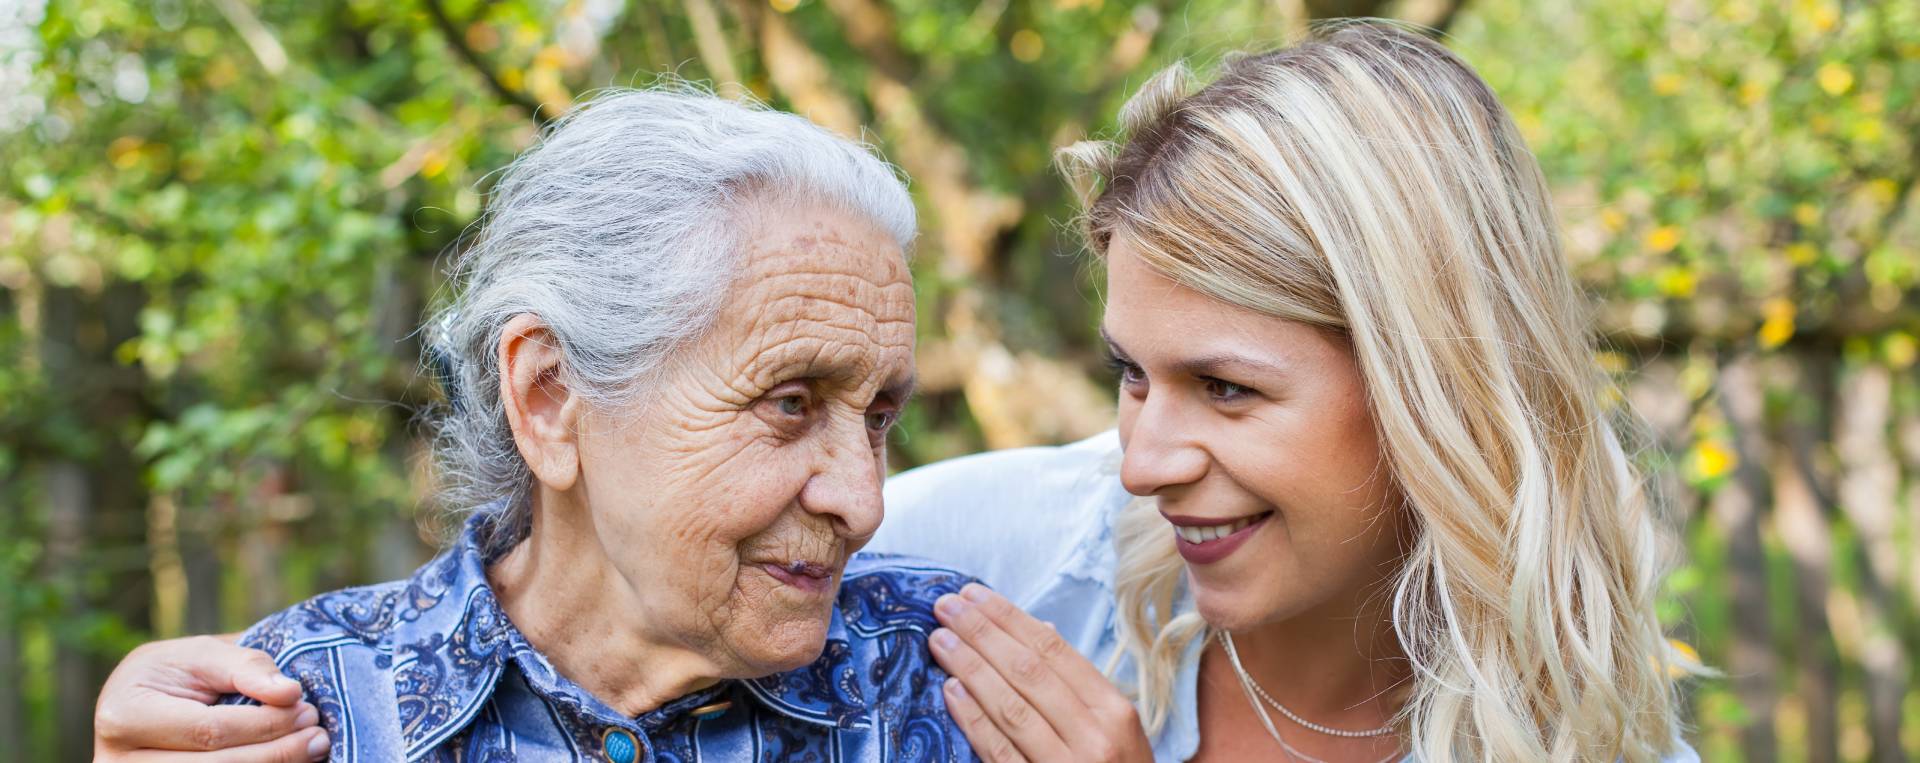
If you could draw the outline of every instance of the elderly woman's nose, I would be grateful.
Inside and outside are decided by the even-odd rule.
[[[836,529],[847,538],[865,538],[876,532],[882,517],[882,463],[862,427],[839,427],[853,432],[837,432],[827,438],[820,448],[821,463],[800,494],[800,505],[807,511],[835,519]]]
[[[1132,494],[1144,496],[1157,494],[1164,490],[1199,481],[1206,473],[1210,457],[1195,436],[1198,429],[1185,421],[1178,406],[1166,396],[1150,395],[1135,415],[1124,444],[1121,477],[1124,487]]]

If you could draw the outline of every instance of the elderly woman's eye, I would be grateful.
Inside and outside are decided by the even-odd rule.
[[[898,411],[879,411],[866,413],[866,423],[868,428],[877,432],[883,432],[892,427],[898,418]]]
[[[775,401],[780,413],[790,416],[804,416],[807,411],[807,401],[803,396],[795,395],[790,395],[779,398]]]

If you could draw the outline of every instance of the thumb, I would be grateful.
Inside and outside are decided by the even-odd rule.
[[[217,638],[198,637],[182,640],[172,645],[160,659],[187,674],[198,691],[213,695],[238,693],[267,705],[286,707],[294,705],[301,698],[301,687],[298,682],[282,674],[269,655],[259,650],[242,647]],[[152,687],[167,692],[169,687],[161,685]]]
[[[221,666],[234,692],[241,694],[267,705],[280,706],[292,706],[301,699],[302,685],[294,679],[282,674],[272,659],[263,651],[234,647],[241,653],[238,659]]]

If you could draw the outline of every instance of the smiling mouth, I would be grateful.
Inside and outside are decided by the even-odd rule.
[[[1220,521],[1194,518],[1167,516],[1167,520],[1174,525],[1174,531],[1184,541],[1194,544],[1202,544],[1228,537],[1270,516],[1272,512],[1268,511],[1231,520]]]

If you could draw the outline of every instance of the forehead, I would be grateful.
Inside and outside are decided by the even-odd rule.
[[[778,374],[781,369],[797,365],[820,366],[816,375],[856,378],[910,371],[913,336],[914,304],[909,272],[900,248],[887,233],[859,217],[818,207],[803,206],[760,214],[748,224],[741,252],[744,262],[714,331],[737,349],[732,358],[748,376]]]
[[[1124,238],[1115,237],[1105,259],[1107,274],[1106,313],[1108,323],[1125,323],[1136,329],[1154,329],[1175,335],[1182,334],[1184,328],[1237,326],[1249,320],[1269,318],[1254,311],[1216,299],[1176,282],[1154,269],[1138,256]]]
[[[1310,327],[1214,298],[1166,277],[1143,261],[1122,238],[1116,237],[1107,255],[1108,284],[1103,332],[1135,356],[1163,356],[1170,359],[1239,355],[1277,361],[1293,354]]]

